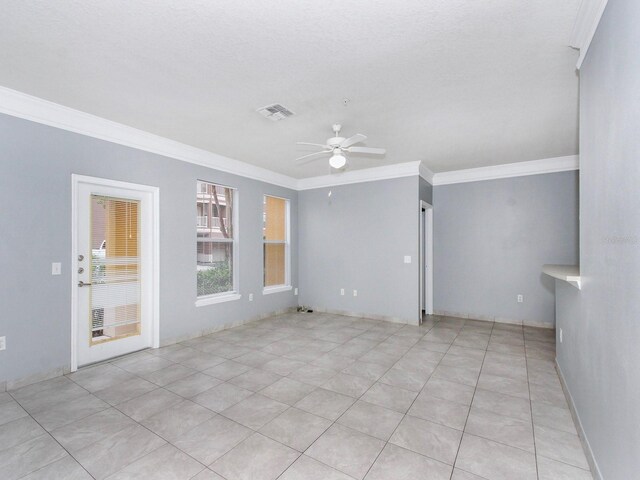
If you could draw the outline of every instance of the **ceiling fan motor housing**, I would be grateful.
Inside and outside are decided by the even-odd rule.
[[[332,137],[327,140],[327,145],[333,148],[338,147],[339,147],[341,143],[345,140],[345,139],[346,138],[337,136],[338,137]]]

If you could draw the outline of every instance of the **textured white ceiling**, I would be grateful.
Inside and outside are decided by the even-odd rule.
[[[343,134],[364,133],[370,137],[366,145],[388,148],[385,158],[351,157],[350,169],[422,160],[435,172],[577,154],[578,80],[575,66],[578,53],[567,46],[580,0],[351,0],[347,1],[253,0],[214,1],[158,0],[117,1],[113,0],[2,0],[0,18],[0,85],[230,157],[300,178],[329,173],[326,159],[296,167],[293,158],[312,151],[294,145],[295,141],[322,142],[331,135],[331,123],[343,123]],[[256,114],[255,109],[271,103],[281,103],[298,115],[274,123]],[[342,102],[344,97],[351,99],[346,108]]]

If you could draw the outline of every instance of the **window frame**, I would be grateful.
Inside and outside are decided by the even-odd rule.
[[[291,201],[289,198],[268,194],[263,194],[262,210],[263,214],[262,239],[262,250],[263,256],[262,260],[263,270],[263,295],[288,291],[292,290],[291,279],[291,261],[290,232],[291,227],[290,216],[290,207]],[[266,203],[266,197],[269,197],[285,201],[285,220],[285,241],[269,241],[264,238],[264,222],[266,219],[264,210]],[[264,285],[265,271],[265,250],[264,246],[268,244],[284,244],[285,248],[285,266],[284,264],[285,283],[277,285],[269,286]]]
[[[238,188],[210,181],[199,179],[195,181],[210,185],[231,190],[232,194],[233,207],[231,219],[232,219],[232,226],[233,238],[220,240],[218,238],[214,243],[232,243],[232,290],[206,295],[198,296],[197,285],[197,271],[196,274],[196,298],[195,305],[198,307],[231,301],[238,300],[242,297],[240,293],[239,270],[239,251],[240,247],[239,236],[239,193]],[[198,240],[197,231],[197,219],[196,221],[196,267],[197,265]],[[197,194],[207,193],[196,188],[196,207],[197,205]]]

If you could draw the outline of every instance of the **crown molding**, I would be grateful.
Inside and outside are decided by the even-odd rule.
[[[337,173],[329,175],[298,179],[181,143],[131,127],[0,86],[0,112],[5,114],[152,153],[295,190],[303,190],[413,176],[420,176],[432,185],[441,185],[574,170],[579,168],[577,155],[463,170],[434,173],[422,162],[416,161]]]
[[[0,112],[13,116],[122,145],[206,167],[292,189],[297,189],[297,180],[291,177],[175,141],[52,102],[4,87],[0,87]]]
[[[571,37],[570,44],[571,46],[580,50],[580,52],[576,67],[580,69],[596,31],[609,0],[582,0]]]
[[[419,166],[420,162],[411,162],[354,170],[322,176],[300,179],[298,181],[297,190],[305,190],[327,187],[382,180],[412,176],[417,176],[419,173]]]
[[[419,176],[425,180],[432,185],[433,185],[434,179],[435,174],[422,162],[420,162],[419,167]]]
[[[579,155],[568,156],[551,158],[484,167],[436,173],[433,179],[433,186],[488,180],[558,172],[575,170],[579,169]]]

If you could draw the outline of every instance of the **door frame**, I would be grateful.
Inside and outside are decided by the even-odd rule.
[[[152,186],[75,174],[71,174],[71,181],[72,185],[71,192],[72,209],[71,228],[72,241],[70,270],[71,274],[71,359],[70,370],[74,373],[78,368],[78,289],[78,275],[77,268],[78,246],[78,205],[77,198],[80,183],[87,184],[127,189],[150,194],[151,198],[150,205],[152,210],[150,214],[151,224],[151,237],[147,243],[147,247],[152,249],[152,258],[149,275],[151,282],[151,288],[146,301],[150,308],[152,348],[159,348],[159,201],[159,188]]]
[[[425,310],[425,314],[433,315],[433,206],[425,201],[420,200],[418,209],[419,217],[419,303],[419,324],[422,320],[422,311]],[[426,223],[423,221],[422,210],[425,209],[425,217]],[[423,305],[423,297],[426,297],[426,305]],[[426,240],[426,250],[424,243]],[[425,269],[426,271],[426,280],[425,277]]]

